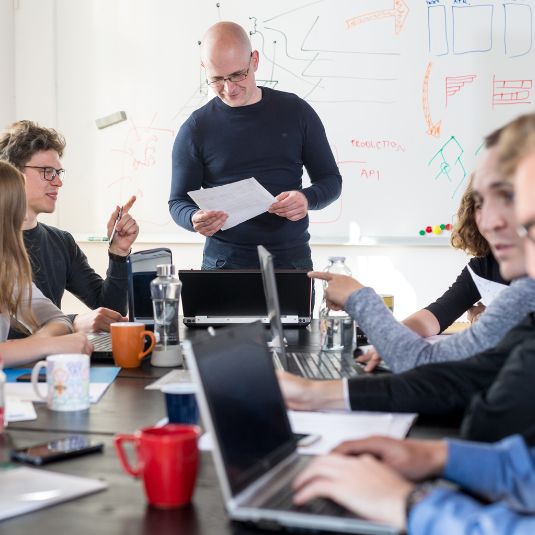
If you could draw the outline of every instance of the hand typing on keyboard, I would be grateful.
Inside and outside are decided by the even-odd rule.
[[[400,530],[404,530],[406,521],[405,512],[405,502],[414,485],[385,464],[370,455],[351,457],[334,453],[329,455],[318,457],[297,476],[293,485],[295,493],[293,500],[295,505],[302,506],[318,498],[328,498],[357,515],[374,521],[385,522]]]
[[[118,312],[104,307],[100,307],[89,312],[77,315],[73,322],[75,331],[88,333],[92,332],[105,331],[109,332],[111,323],[117,322],[128,321],[128,318],[123,316]]]

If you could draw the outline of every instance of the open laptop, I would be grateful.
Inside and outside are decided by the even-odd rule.
[[[152,329],[154,324],[152,302],[150,290],[150,283],[157,275],[157,265],[172,263],[172,251],[167,248],[158,248],[135,252],[129,255],[127,262],[128,278],[128,313],[129,321],[144,323],[148,329]],[[94,346],[94,351],[91,357],[92,361],[99,362],[108,362],[113,359],[112,354],[111,337],[109,332],[89,333],[88,339]]]
[[[291,484],[296,475],[310,462],[311,456],[300,456],[296,450],[296,443],[290,425],[270,353],[265,342],[266,331],[259,322],[221,330],[199,341],[185,341],[183,347],[187,362],[198,388],[197,396],[204,424],[213,438],[213,457],[227,512],[233,520],[251,522],[261,527],[298,529],[302,528],[350,533],[377,534],[389,534],[398,533],[392,528],[360,519],[330,501],[318,499],[300,508],[293,507]]]
[[[267,324],[265,295],[260,270],[179,270],[179,277],[182,282],[182,303],[184,322],[188,327],[201,327],[231,325],[259,321]],[[312,283],[306,274],[306,270],[277,270],[275,276],[281,292],[281,321],[286,326],[304,327],[311,322],[311,301]]]
[[[258,252],[263,280],[268,315],[272,336],[272,347],[276,366],[297,375],[314,379],[336,379],[364,374],[361,366],[355,363],[352,355],[339,352],[328,352],[324,351],[316,352],[296,352],[287,350],[284,341],[284,330],[280,319],[279,294],[277,287],[277,281],[274,275],[273,259],[271,253],[259,244]]]

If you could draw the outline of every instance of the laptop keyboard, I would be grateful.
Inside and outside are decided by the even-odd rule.
[[[111,341],[111,334],[107,332],[100,333],[88,333],[88,340],[93,344],[95,352],[111,352],[112,348]]]
[[[293,368],[299,369],[301,375],[308,378],[323,379],[339,379],[345,377],[352,377],[362,373],[357,367],[347,363],[342,359],[340,354],[325,352],[316,353],[310,352],[287,352],[287,358],[295,360]]]
[[[295,505],[292,500],[293,496],[293,491],[292,486],[288,485],[269,498],[263,507],[276,510],[290,511],[329,516],[350,516],[349,511],[329,499],[317,498],[299,506]]]

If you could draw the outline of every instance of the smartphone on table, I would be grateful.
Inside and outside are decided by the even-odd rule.
[[[79,456],[86,454],[100,452],[103,450],[104,444],[92,441],[90,438],[83,435],[73,435],[23,448],[17,449],[12,452],[12,460],[38,465]]]

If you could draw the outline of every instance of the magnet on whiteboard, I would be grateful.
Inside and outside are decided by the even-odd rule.
[[[98,129],[102,129],[113,125],[126,120],[127,119],[126,112],[122,111],[119,111],[103,117],[96,119],[96,125]]]

